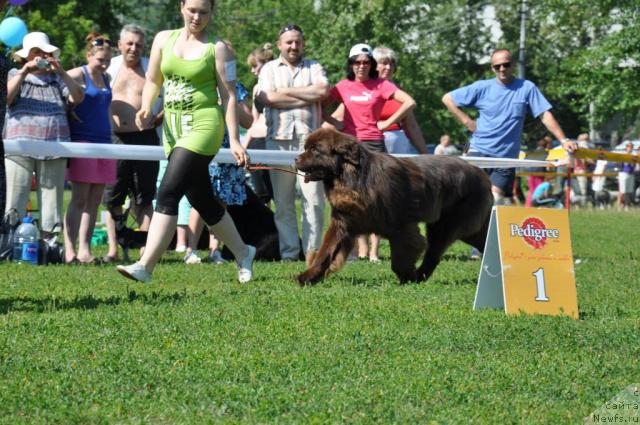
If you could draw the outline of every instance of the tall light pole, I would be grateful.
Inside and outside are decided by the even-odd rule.
[[[518,68],[518,77],[524,80],[525,76],[525,67],[526,53],[525,49],[526,31],[526,25],[528,8],[528,4],[527,0],[522,0],[521,9],[520,37],[519,47]]]

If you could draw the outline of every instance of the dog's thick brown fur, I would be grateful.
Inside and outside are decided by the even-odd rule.
[[[461,240],[483,251],[493,200],[490,180],[483,171],[459,158],[443,156],[424,155],[408,158],[396,158],[390,155],[371,152],[349,136],[334,130],[320,129],[310,135],[305,144],[305,150],[296,159],[296,167],[305,174],[306,181],[323,181],[326,195],[332,207],[330,223],[319,250],[306,270],[297,277],[301,285],[317,283],[329,274],[341,268],[353,247],[357,235],[376,233],[390,241],[392,268],[402,283],[428,279],[440,261],[443,254],[454,241]],[[419,230],[419,222],[427,223],[426,242]],[[422,264],[416,269],[416,261],[426,248]]]

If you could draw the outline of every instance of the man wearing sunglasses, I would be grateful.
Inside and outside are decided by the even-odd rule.
[[[267,128],[266,146],[268,150],[294,151],[299,152],[303,150],[306,137],[322,124],[320,100],[328,93],[329,84],[323,67],[317,62],[304,57],[304,41],[302,28],[294,24],[283,26],[279,33],[277,45],[281,55],[263,66],[259,76],[259,92],[255,100],[265,105],[264,112]],[[270,178],[272,183],[275,208],[275,220],[279,236],[280,252],[282,260],[297,260],[300,255],[300,247],[295,203],[297,178],[301,194],[303,233],[302,238],[304,254],[308,256],[319,249],[322,237],[324,206],[324,190],[321,182],[304,182],[303,178],[287,173],[271,171]]]
[[[564,149],[571,152],[577,147],[575,142],[568,139],[551,112],[552,106],[533,82],[513,77],[514,61],[509,50],[502,49],[494,52],[491,57],[491,67],[496,76],[496,79],[482,80],[447,93],[442,100],[450,112],[472,133],[468,155],[501,158],[517,158],[519,154],[524,123],[527,111],[537,118],[539,117],[547,129],[561,142]],[[496,205],[507,205],[511,203],[516,170],[512,168],[505,169],[486,169],[492,181],[492,191]],[[479,113],[477,121],[472,119],[460,108],[476,108]]]

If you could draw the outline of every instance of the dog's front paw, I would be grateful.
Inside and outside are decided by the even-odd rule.
[[[419,274],[414,270],[410,270],[406,271],[400,272],[396,272],[400,284],[416,283],[420,281]]]
[[[312,285],[320,281],[322,279],[317,276],[317,274],[311,272],[311,270],[306,270],[306,271],[298,275],[297,278],[298,284],[302,287]]]
[[[433,273],[435,269],[435,267],[428,267],[424,266],[424,267],[421,266],[416,272],[415,277],[415,281],[418,282],[422,282],[426,281],[430,278]]]

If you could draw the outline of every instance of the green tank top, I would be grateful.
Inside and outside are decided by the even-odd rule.
[[[214,156],[220,148],[224,133],[224,115],[221,107],[218,102],[217,84],[215,70],[215,43],[209,34],[209,43],[202,58],[192,60],[188,60],[177,57],[174,53],[174,46],[181,30],[173,30],[162,51],[161,69],[164,79],[164,108],[163,141],[165,153],[168,157],[174,147],[182,147],[201,155]]]

